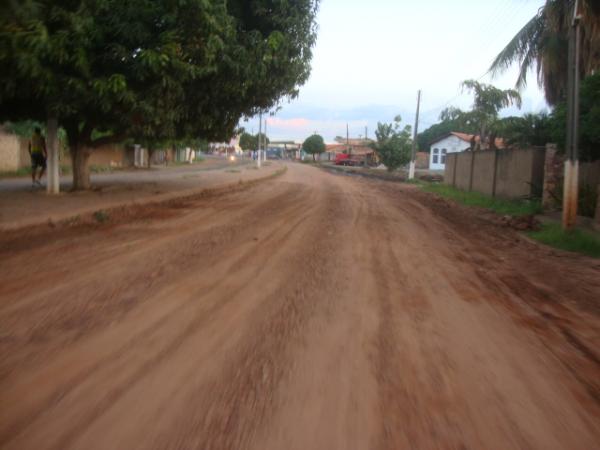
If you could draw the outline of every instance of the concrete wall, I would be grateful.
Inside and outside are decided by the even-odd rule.
[[[472,152],[475,162],[473,172],[472,190],[492,196],[494,195],[494,171],[496,152],[494,151],[479,151],[475,152]]]
[[[28,151],[28,140],[24,138],[21,138],[16,135],[9,133],[0,130],[0,171],[5,171],[10,172],[15,171],[21,168],[31,166],[30,157]]]
[[[579,168],[579,186],[581,187],[586,185],[591,186],[596,186],[600,185],[600,160],[592,162],[586,162],[580,163]]]
[[[91,166],[125,167],[133,165],[133,149],[129,149],[119,144],[112,144],[93,149],[91,152],[88,164]],[[71,165],[71,158],[67,151],[66,155],[61,155],[60,165]]]
[[[458,153],[454,153],[456,154],[451,154],[447,156],[444,174],[444,179],[446,184],[454,185],[456,164],[458,159]]]
[[[469,151],[458,153],[446,161],[451,161],[445,173],[445,182],[463,190],[471,190],[490,195],[509,198],[541,196],[543,187],[545,148],[529,148],[527,149],[519,149],[489,150],[473,152]]]
[[[415,167],[418,169],[428,169],[429,167],[429,160],[430,156],[428,152],[416,152],[415,157]]]
[[[455,187],[464,190],[469,190],[470,188],[471,165],[472,163],[473,152],[464,152],[457,155],[454,182],[455,180]]]

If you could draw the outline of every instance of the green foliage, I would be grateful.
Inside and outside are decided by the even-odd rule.
[[[570,231],[564,231],[560,224],[544,224],[541,230],[527,233],[529,236],[547,245],[557,248],[573,252],[584,254],[596,258],[600,258],[600,237],[597,233],[587,232],[579,229],[575,229]]]
[[[230,137],[241,117],[274,107],[281,99],[297,97],[298,87],[308,79],[313,46],[316,38],[316,15],[318,0],[252,0],[207,1],[203,0],[83,0],[63,1],[39,0],[35,2],[7,2],[0,18],[0,120],[46,120],[48,115],[56,116],[68,135],[71,152],[79,152],[83,147],[92,148],[128,137],[136,139],[161,141],[191,137],[222,141]]]
[[[580,99],[579,156],[581,160],[592,161],[600,159],[600,73],[586,77],[581,83],[580,90]],[[552,141],[556,143],[561,151],[564,151],[564,147],[566,142],[566,122],[567,110],[565,102],[561,102],[555,108],[552,115],[553,120],[552,125]]]
[[[99,210],[95,212],[94,211],[93,216],[96,221],[100,223],[104,223],[108,221],[110,217],[108,212],[104,210]]]
[[[30,138],[33,133],[35,128],[38,127],[43,130],[45,125],[37,121],[29,120],[23,120],[25,121],[13,122],[8,122],[4,124],[4,127],[7,132],[15,134],[20,137],[25,138]]]
[[[464,80],[461,85],[463,89],[473,93],[474,97],[473,111],[476,111],[487,116],[496,117],[500,109],[508,107],[514,104],[520,108],[521,106],[521,99],[520,95],[517,91],[512,89],[504,90],[499,89],[491,85],[480,83],[475,80]]]
[[[471,134],[478,134],[477,126],[467,114],[456,108],[442,110],[440,117],[441,122],[433,125],[417,135],[417,140],[418,148],[422,151],[429,151],[431,143],[453,131],[458,131]]]
[[[249,150],[253,151],[257,150],[258,146],[258,142],[257,137],[246,132],[245,132],[241,134],[239,143],[240,147],[244,150]]]
[[[465,80],[462,84],[462,89],[474,93],[474,102],[471,111],[465,111],[451,106],[441,111],[439,118],[441,122],[430,127],[418,135],[418,147],[422,150],[428,150],[429,145],[434,141],[446,135],[452,131],[458,131],[482,136],[484,143],[490,142],[503,131],[502,125],[498,119],[498,114],[501,109],[512,105],[521,106],[521,98],[518,92],[514,90],[501,90],[491,85],[484,84],[474,80]]]
[[[521,106],[521,98],[519,93],[515,90],[510,89],[506,90],[501,90],[491,85],[484,84],[474,80],[465,80],[462,84],[462,88],[474,94],[474,103],[471,111],[464,114],[463,120],[473,123],[478,128],[478,133],[481,138],[477,145],[486,145],[488,142],[490,146],[494,144],[496,135],[498,134],[498,114],[500,110],[513,104],[520,108]]]
[[[531,20],[522,28],[496,57],[490,68],[493,75],[504,72],[516,62],[520,68],[516,84],[518,90],[526,86],[528,72],[535,67],[537,72],[538,84],[544,88],[546,99],[550,105],[555,105],[565,99],[567,81],[568,37],[573,15],[573,1],[557,0],[546,0],[545,4]],[[582,37],[581,42],[581,68],[583,74],[591,74],[600,67],[600,54],[597,50],[600,46],[600,8],[597,0],[580,0],[580,5]]]
[[[313,155],[313,160],[316,154],[320,154],[324,152],[326,148],[323,137],[317,134],[314,134],[305,139],[303,143],[302,148],[306,153]]]
[[[465,205],[490,209],[500,214],[507,215],[517,216],[537,214],[542,211],[541,204],[538,200],[524,200],[495,198],[476,192],[463,191],[448,185],[436,183],[423,184],[423,190],[451,199]]]
[[[521,117],[512,116],[501,119],[496,123],[496,129],[499,136],[503,137],[506,143],[510,145],[515,145],[523,147],[530,146],[543,146],[553,141],[552,130],[553,124],[552,117],[543,112],[536,114],[526,114]]]
[[[244,150],[256,151],[258,148],[259,136],[263,144],[266,140],[267,145],[270,141],[268,137],[263,133],[259,133],[255,135],[252,135],[246,132],[243,132],[240,137],[240,141],[239,146]]]
[[[378,122],[376,132],[375,130],[376,140],[372,147],[377,153],[383,164],[387,167],[388,171],[392,171],[410,162],[412,141],[411,138],[411,128],[408,124],[401,129],[401,118],[399,115],[394,118],[394,122],[387,124]]]

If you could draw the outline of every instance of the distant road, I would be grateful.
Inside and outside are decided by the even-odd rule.
[[[170,180],[180,178],[191,172],[201,172],[207,170],[218,170],[232,165],[232,163],[223,158],[208,157],[203,162],[189,165],[154,166],[150,169],[134,169],[116,170],[111,172],[97,173],[91,173],[91,181],[94,186],[99,186],[116,185],[134,182],[149,182]],[[31,189],[31,179],[29,175],[24,177],[6,178],[0,178],[0,192],[20,191]],[[61,175],[61,190],[69,190],[72,186],[72,175]],[[239,160],[233,165],[246,164],[250,164],[251,160]],[[42,181],[45,189],[46,176],[43,177]]]

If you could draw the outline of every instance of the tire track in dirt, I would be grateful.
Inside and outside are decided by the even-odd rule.
[[[117,355],[125,355],[131,348],[148,339],[158,325],[169,326],[163,322],[170,317],[175,316],[188,305],[184,304],[171,311],[167,317],[162,317],[154,323],[147,327],[144,331],[134,338],[130,345],[127,344],[118,351]],[[63,399],[68,392],[76,387],[92,373],[96,371],[107,363],[109,359],[115,356],[109,354],[106,360],[100,360],[86,371],[77,379],[72,379],[65,382],[65,386],[59,390],[58,395],[55,399],[50,401],[42,410],[46,409],[57,401]],[[306,214],[298,220],[289,224],[285,224],[286,229],[282,232],[277,232],[277,229],[271,230],[271,235],[267,237],[267,240],[274,240],[277,236],[279,244],[291,230],[306,218]],[[230,265],[233,266],[242,263],[250,258],[249,254],[255,251],[251,250]],[[204,292],[205,295],[220,287],[220,283],[217,281],[208,286]],[[269,208],[273,210],[279,210],[282,205],[279,203],[272,203]],[[225,294],[225,298],[229,300],[229,296],[238,292],[242,289],[241,285],[236,292],[230,292],[230,294]],[[182,335],[182,339],[176,340],[174,344],[174,348],[186,337]],[[251,212],[254,220],[265,216],[259,216]],[[137,372],[135,376],[139,377],[144,371],[144,369]],[[33,418],[28,416],[24,421],[31,422]],[[280,213],[285,215],[288,211],[284,208]],[[16,430],[12,428],[11,433],[16,434]],[[196,328],[200,325],[200,321],[197,325],[190,328]],[[168,348],[163,354],[163,356],[169,352]],[[278,196],[272,200],[277,200],[282,196]],[[206,312],[210,314],[214,312],[210,310]],[[310,209],[306,204],[308,213]],[[179,280],[179,282],[185,282],[185,280]],[[211,230],[209,227],[208,231],[210,234]],[[184,257],[188,258],[191,256],[187,255]],[[176,255],[181,259],[181,255]]]

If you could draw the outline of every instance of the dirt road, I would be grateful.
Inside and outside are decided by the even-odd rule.
[[[485,449],[600,449],[600,263],[542,248],[490,223],[480,214],[455,207],[409,186],[333,175],[303,165],[291,165],[285,175],[244,190],[138,210],[136,218],[114,216],[110,222],[7,232],[0,239],[0,448],[5,449]]]

